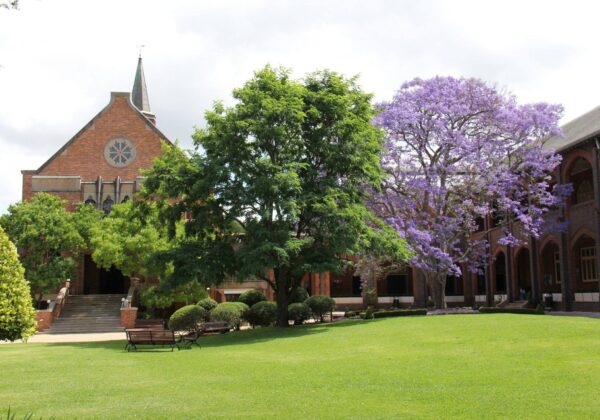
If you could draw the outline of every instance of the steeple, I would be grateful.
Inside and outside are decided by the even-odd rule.
[[[138,60],[137,68],[133,87],[132,92],[132,101],[135,106],[148,118],[155,124],[155,115],[151,112],[150,108],[148,95],[143,68],[141,55],[140,53]]]

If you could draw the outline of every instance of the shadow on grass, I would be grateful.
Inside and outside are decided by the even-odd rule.
[[[288,328],[268,327],[239,331],[216,335],[201,336],[198,342],[200,349],[204,348],[256,344],[273,340],[282,340],[325,333],[332,329],[361,325],[365,325],[374,321],[352,320],[345,320],[331,323],[313,324],[307,324],[300,326],[292,326]],[[90,342],[72,343],[46,343],[42,345],[57,347],[69,347],[83,349],[104,349],[119,350],[126,354],[128,352],[124,350],[126,342],[124,340],[120,341]],[[134,350],[129,353],[145,353],[170,352],[170,348],[164,348],[160,346],[140,346],[137,351]],[[199,347],[193,346],[194,351]],[[181,351],[190,350],[182,348]]]

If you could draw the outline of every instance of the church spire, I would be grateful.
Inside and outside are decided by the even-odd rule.
[[[137,68],[133,87],[132,92],[132,101],[135,106],[146,116],[153,121],[155,120],[155,116],[151,113],[148,95],[143,68],[141,55],[140,53],[138,60]]]

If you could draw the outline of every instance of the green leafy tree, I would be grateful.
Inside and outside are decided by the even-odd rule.
[[[19,339],[26,339],[30,336],[35,333],[35,312],[33,308],[29,286],[24,276],[24,270],[19,260],[15,247],[9,240],[5,232],[0,227],[0,340],[4,340],[13,341]]]
[[[354,255],[386,235],[376,235],[373,228],[379,225],[363,204],[365,186],[378,185],[382,178],[378,157],[382,147],[382,133],[370,123],[375,114],[370,95],[362,91],[355,78],[349,79],[330,71],[320,71],[308,75],[301,81],[293,80],[286,69],[273,69],[267,66],[233,94],[236,104],[230,108],[216,102],[213,110],[206,114],[207,126],[193,135],[197,149],[188,156],[175,148],[158,159],[145,182],[146,195],[163,198],[163,209],[173,224],[184,212],[189,215],[185,239],[168,257],[173,261],[174,281],[184,281],[200,274],[204,281],[216,283],[231,275],[243,280],[255,277],[268,282],[277,293],[277,325],[288,326],[288,300],[290,292],[299,285],[306,272],[341,271],[345,263],[344,256]],[[405,249],[397,237],[388,246],[388,252],[402,258]]]
[[[58,197],[44,193],[38,193],[31,200],[22,202],[9,206],[8,213],[0,218],[0,224],[19,250],[26,277],[30,284],[31,289],[39,303],[45,293],[53,292],[67,279],[74,275],[74,269],[77,265],[76,259],[81,251],[85,246],[85,242],[81,235],[75,222],[75,214],[66,211],[65,206],[66,202]]]
[[[165,231],[162,227],[158,217],[155,204],[151,202],[139,202],[129,201],[124,203],[113,206],[110,214],[92,227],[90,239],[93,259],[101,268],[108,269],[114,266],[127,276],[137,276],[146,277],[156,274],[152,271],[157,268],[150,260],[151,254],[168,249],[170,245]],[[163,268],[168,271],[168,266]]]
[[[149,200],[147,201],[130,201],[113,206],[111,213],[96,224],[92,224],[90,238],[93,259],[101,267],[107,269],[114,267],[118,269],[126,276],[136,276],[151,281],[142,283],[140,298],[142,305],[153,310],[164,310],[176,303],[192,304],[207,296],[206,287],[196,280],[178,284],[165,283],[163,279],[173,274],[173,262],[154,259],[155,254],[168,252],[174,245],[173,240],[177,238],[177,233],[170,238],[164,223],[160,220],[156,202]],[[181,221],[174,225],[174,229],[183,225]]]

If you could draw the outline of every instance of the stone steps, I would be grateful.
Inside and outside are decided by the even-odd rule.
[[[123,328],[120,325],[120,313],[121,301],[124,295],[74,295],[69,297],[66,304],[63,309],[59,318],[55,319],[51,327],[43,333],[50,334],[70,334],[85,333],[108,332],[122,332]]]

